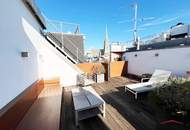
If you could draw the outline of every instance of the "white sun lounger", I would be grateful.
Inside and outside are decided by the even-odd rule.
[[[125,85],[125,92],[128,91],[134,94],[135,95],[135,99],[137,99],[137,95],[138,93],[147,92],[153,90],[157,87],[162,85],[163,83],[167,82],[169,77],[170,77],[171,73],[170,71],[160,70],[155,70],[155,71],[152,76],[148,82],[133,84]]]

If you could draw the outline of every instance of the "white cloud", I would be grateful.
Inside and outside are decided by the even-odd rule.
[[[156,17],[144,17],[146,18],[141,18],[137,20],[141,22],[143,21],[152,20],[156,19],[154,18]],[[135,19],[130,19],[129,21],[128,19],[126,20],[119,21],[116,23],[121,24],[128,23],[129,22],[133,22],[134,20]]]
[[[138,28],[137,31],[142,31],[147,30],[147,28]],[[126,32],[131,32],[135,30],[133,29],[129,29],[129,30],[124,31]]]
[[[139,27],[147,27],[159,25],[169,23],[174,21],[178,19],[179,18],[181,17],[177,16],[175,17],[170,18],[166,18],[162,17],[164,18],[159,18],[149,23],[144,24],[141,26]]]
[[[140,26],[141,27],[149,27],[163,24],[170,23],[178,19],[183,18],[190,16],[190,12],[186,10],[187,11],[181,10],[177,13],[176,13],[174,17],[171,17],[167,18],[169,17],[164,17],[158,18],[152,21],[153,22],[146,23]]]
[[[121,24],[129,22],[132,22],[134,20],[132,19],[130,20],[125,20],[119,21],[116,23]]]

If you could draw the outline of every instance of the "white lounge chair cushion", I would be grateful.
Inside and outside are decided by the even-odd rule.
[[[149,81],[149,82],[160,83],[167,82],[169,77],[170,77],[171,73],[170,71],[162,70],[155,70],[155,71],[151,77]]]
[[[155,71],[152,76],[148,82],[140,83],[128,85],[126,85],[127,88],[138,93],[143,92],[150,91],[156,88],[156,86],[160,86],[161,85],[165,82],[167,81],[171,74],[171,72],[170,71],[160,70],[155,70]]]

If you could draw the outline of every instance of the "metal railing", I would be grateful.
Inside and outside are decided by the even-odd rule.
[[[63,51],[67,52],[71,57],[77,61],[77,63],[85,61],[84,60],[84,53],[79,49],[81,48],[77,47],[71,39],[64,35],[64,32],[71,32],[69,31],[75,32],[75,31],[79,25],[77,24],[64,22],[52,20],[48,20],[47,18],[46,22],[47,26],[47,34],[46,32],[47,36],[49,36],[61,49],[62,47]],[[61,37],[61,39],[56,38],[55,34],[58,33],[59,33]],[[65,39],[69,42],[69,46],[64,44],[64,39]],[[73,34],[71,35],[81,35],[79,34],[71,33]],[[67,29],[66,27],[67,25]]]
[[[76,50],[77,54],[76,56],[70,49],[69,49],[62,44],[63,43],[59,41],[52,33],[48,32],[47,34],[46,32],[46,36],[47,36],[53,40],[57,46],[59,46],[62,50],[68,54],[77,62],[81,61],[79,59],[79,55],[78,48],[75,47],[74,49],[78,49]]]
[[[85,73],[80,73],[82,74],[78,74],[77,77],[77,84],[78,86],[82,86],[89,85],[85,83],[87,79],[88,80],[92,83],[94,82],[94,75],[90,75]]]
[[[23,0],[24,3],[28,5],[29,8],[30,6],[30,8],[39,21],[44,27],[45,29],[46,27],[46,22],[43,16],[36,3],[35,0]]]

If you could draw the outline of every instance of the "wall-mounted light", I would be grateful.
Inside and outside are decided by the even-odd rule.
[[[44,62],[44,56],[41,54],[39,54],[39,58],[41,62]]]
[[[21,53],[21,57],[26,58],[29,56],[28,53],[29,52],[24,51],[22,52]]]
[[[155,53],[155,57],[158,57],[159,55],[159,53]]]

